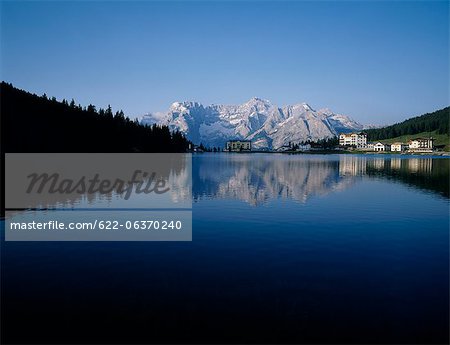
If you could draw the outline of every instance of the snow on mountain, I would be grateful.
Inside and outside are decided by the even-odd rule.
[[[362,127],[364,127],[364,129],[375,129],[385,127],[390,125],[387,124],[383,125],[375,124],[366,124]]]
[[[274,105],[269,101],[254,97],[245,103],[238,105],[214,105],[205,106],[196,102],[176,102],[171,105],[167,113],[147,114],[141,118],[141,124],[151,124],[155,123],[168,125],[170,129],[182,131],[189,140],[197,144],[202,143],[207,146],[224,146],[227,140],[234,139],[242,139],[251,140],[254,148],[261,149],[275,149],[289,144],[307,140],[315,140],[332,137],[341,133],[362,130],[364,126],[345,115],[337,114],[328,109],[315,110],[305,102],[280,108]]]
[[[140,123],[144,125],[150,125],[162,123],[160,122],[163,121],[167,115],[166,113],[157,112],[155,113],[149,113],[142,116],[140,120]]]

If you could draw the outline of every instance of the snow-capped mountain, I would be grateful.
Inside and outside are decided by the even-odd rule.
[[[294,143],[309,140],[315,140],[332,137],[340,133],[361,130],[365,127],[347,116],[333,113],[330,109],[315,110],[305,103],[285,106],[280,108],[268,101],[255,97],[240,105],[214,105],[205,106],[196,102],[174,102],[166,114],[145,114],[141,119],[141,124],[151,124],[155,123],[168,125],[172,130],[178,130],[184,133],[188,139],[197,144],[202,143],[207,146],[224,146],[227,140],[236,139],[242,139],[251,140],[253,148],[262,149],[275,149]]]

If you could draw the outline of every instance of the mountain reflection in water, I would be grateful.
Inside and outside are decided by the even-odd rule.
[[[273,199],[288,199],[305,204],[313,196],[325,195],[353,187],[363,179],[383,179],[406,184],[410,187],[432,192],[449,199],[449,159],[433,157],[386,155],[298,155],[276,154],[253,154],[206,153],[192,156],[192,175],[191,174],[191,165],[183,161],[171,163],[164,175],[168,178],[170,191],[167,196],[171,203],[178,204],[205,199],[226,199],[243,201],[253,206],[262,205]],[[30,203],[27,207],[70,208],[84,208],[151,207],[155,203],[150,195],[133,195],[130,200],[124,200],[121,194],[113,192],[108,194],[90,193],[72,195],[60,194],[40,194],[38,199]],[[192,195],[190,189],[192,176]]]
[[[193,157],[193,197],[195,202],[204,198],[214,198],[235,199],[243,201],[255,206],[266,203],[269,199],[284,198],[304,203],[314,195],[323,195],[352,187],[356,183],[363,178],[379,178],[388,179],[404,183],[416,188],[434,192],[449,198],[449,159],[431,157],[348,155],[296,155],[274,154],[204,154]]]

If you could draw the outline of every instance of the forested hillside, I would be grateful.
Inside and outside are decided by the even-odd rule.
[[[381,128],[366,130],[368,136],[368,140],[371,141],[386,139],[408,135],[412,135],[424,132],[435,132],[439,134],[449,134],[450,107],[447,107],[440,110],[415,117],[393,125]]]
[[[144,126],[126,117],[122,111],[113,112],[111,108],[97,110],[95,106],[91,105],[84,107],[75,104],[74,99],[70,103],[66,100],[58,101],[54,98],[50,99],[45,95],[39,96],[18,89],[7,83],[2,82],[0,92],[1,108],[2,152],[185,152],[190,144],[180,132],[170,133],[168,126]]]

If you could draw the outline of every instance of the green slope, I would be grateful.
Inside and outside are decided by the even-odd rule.
[[[422,133],[437,133],[433,136],[438,137],[438,134],[446,135],[448,139],[449,132],[450,114],[450,106],[436,111],[408,119],[400,123],[381,128],[365,130],[367,131],[369,141],[375,141],[408,136],[426,136]]]
[[[450,138],[449,134],[440,134],[436,131],[431,131],[433,132],[423,132],[415,134],[409,134],[396,137],[387,139],[380,140],[381,142],[388,143],[401,142],[406,143],[410,140],[414,138],[423,137],[428,138],[426,137],[431,137],[435,138],[434,145],[446,145],[445,150],[445,151],[449,151],[450,149]]]

